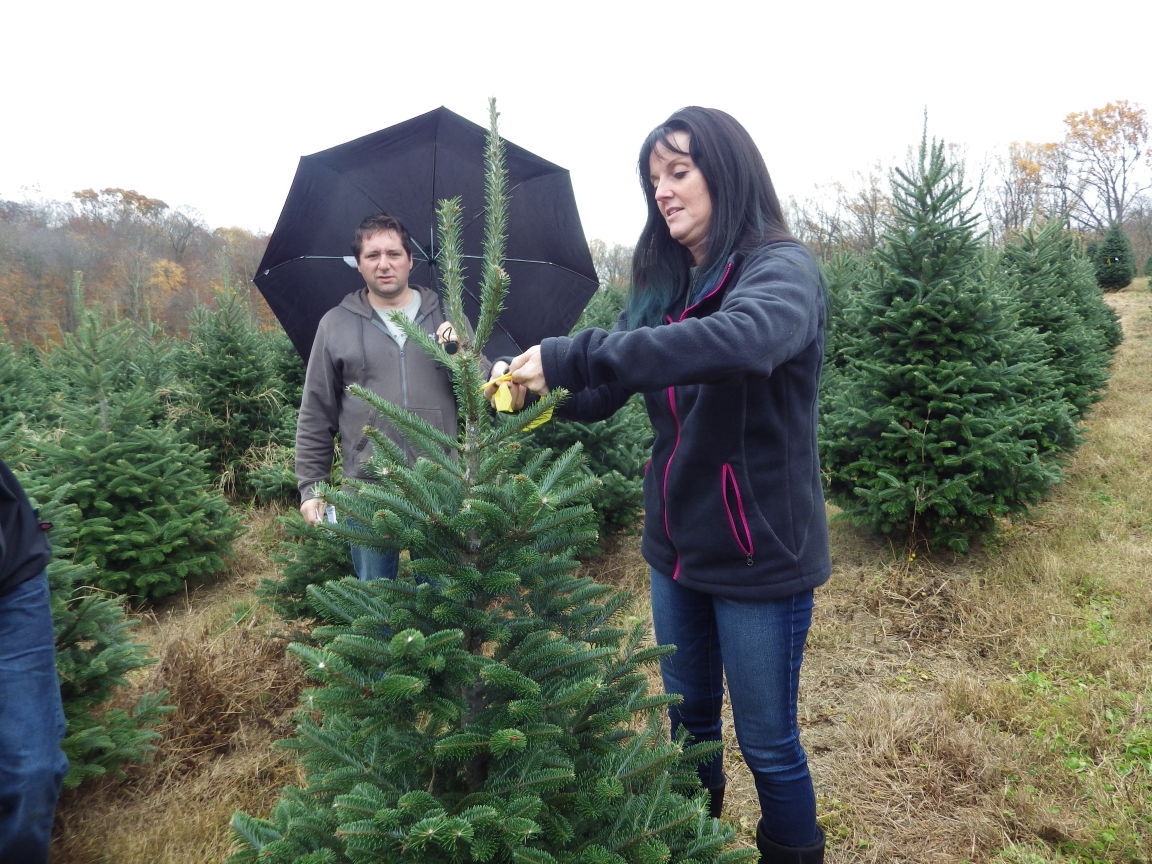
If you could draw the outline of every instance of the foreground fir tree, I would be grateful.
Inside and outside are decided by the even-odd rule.
[[[365,543],[392,542],[415,553],[396,582],[343,580],[310,587],[310,596],[335,624],[319,629],[320,646],[293,646],[320,685],[311,691],[294,741],[308,780],[305,789],[287,789],[267,820],[238,813],[233,822],[244,848],[231,859],[238,864],[346,862],[581,864],[678,864],[749,860],[747,850],[725,850],[733,830],[708,816],[693,765],[707,753],[669,740],[659,727],[667,698],[649,694],[646,670],[662,652],[646,644],[646,628],[625,614],[628,596],[574,574],[572,551],[591,536],[589,507],[578,503],[588,482],[577,468],[577,450],[553,458],[542,451],[525,465],[517,452],[524,428],[555,405],[559,392],[513,418],[494,419],[482,397],[478,352],[490,332],[507,282],[500,265],[504,232],[503,164],[494,113],[488,153],[489,193],[481,315],[474,340],[464,338],[456,355],[447,356],[415,327],[407,333],[452,369],[463,423],[459,438],[446,437],[418,419],[360,392],[406,432],[423,457],[410,469],[398,447],[378,436],[373,469],[383,482],[363,486],[358,496],[328,492],[337,509],[372,526],[358,538]],[[449,201],[441,209],[447,311],[459,334],[463,329],[457,206]]]
[[[1020,511],[1040,498],[1059,477],[1057,459],[1074,434],[1073,412],[1060,393],[1043,343],[1033,331],[1022,330],[987,275],[973,216],[964,205],[965,191],[940,142],[923,142],[916,167],[893,177],[895,217],[865,274],[849,314],[860,328],[852,341],[853,359],[837,370],[837,383],[826,404],[820,439],[831,497],[853,521],[880,533],[926,541],[928,545],[964,551],[974,535],[990,530],[997,518]]]

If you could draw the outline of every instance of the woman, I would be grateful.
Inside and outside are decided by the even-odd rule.
[[[719,740],[725,676],[740,750],[753,775],[762,812],[756,836],[763,862],[821,862],[825,837],[816,822],[814,793],[796,722],[798,678],[816,587],[829,578],[830,562],[816,440],[818,386],[824,343],[824,294],[818,267],[806,249],[788,233],[764,160],[744,127],[723,111],[690,106],[677,112],[649,135],[640,151],[639,168],[648,208],[647,221],[633,256],[633,292],[616,328],[547,339],[511,361],[512,381],[538,394],[560,386],[573,393],[558,413],[587,420],[609,416],[633,393],[642,392],[656,436],[645,482],[643,553],[651,568],[652,612],[657,641],[678,646],[660,665],[666,691],[684,696],[670,712],[673,731],[684,725],[695,741]],[[726,781],[720,755],[698,770],[718,817]]]

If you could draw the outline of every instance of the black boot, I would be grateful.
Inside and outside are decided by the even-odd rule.
[[[717,819],[721,817],[722,808],[725,794],[726,783],[719,786],[710,788],[708,790],[710,800],[709,807],[709,817]]]
[[[823,830],[817,827],[817,840],[814,844],[804,847],[792,847],[780,845],[766,836],[763,832],[763,826],[762,822],[758,824],[756,839],[758,849],[761,855],[760,864],[823,864],[824,859],[825,837]]]

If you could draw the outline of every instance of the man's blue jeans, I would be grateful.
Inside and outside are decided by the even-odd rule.
[[[779,600],[765,601],[736,600],[687,589],[663,574],[651,571],[651,592],[654,629],[658,644],[675,644],[678,651],[660,660],[665,692],[682,695],[683,701],[668,710],[674,734],[682,724],[696,741],[721,740],[721,712],[726,678],[737,741],[754,780],[760,802],[764,834],[784,846],[805,846],[814,842],[817,835],[814,792],[796,718],[800,670],[813,607],[812,591]],[[724,784],[722,756],[718,756],[698,768],[702,784],[709,789]]]
[[[396,579],[398,572],[399,550],[384,550],[351,544],[351,555],[354,569],[358,579],[362,581],[378,579]]]
[[[44,573],[20,584],[0,596],[0,863],[43,864],[48,860],[48,850],[58,793],[69,764],[59,745],[66,731],[55,661],[54,633],[50,612],[47,577]]]
[[[368,581],[378,579],[396,579],[398,572],[399,550],[383,549],[361,546],[355,543],[350,543],[351,558],[355,574],[360,581]],[[364,523],[351,517],[347,517],[348,524],[356,528],[363,528],[367,527]]]

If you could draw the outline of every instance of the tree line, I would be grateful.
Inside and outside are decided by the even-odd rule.
[[[993,242],[1000,242],[1032,226],[1055,222],[1086,240],[1101,239],[1111,228],[1121,227],[1134,249],[1136,261],[1142,266],[1152,253],[1152,152],[1149,148],[1148,112],[1137,104],[1121,100],[1064,117],[1065,136],[1057,142],[1012,142],[1007,153],[987,155],[981,161],[965,160],[959,148],[949,147],[950,154],[977,202],[982,228]],[[802,240],[825,256],[838,251],[868,252],[878,245],[884,224],[892,219],[894,202],[888,183],[889,171],[879,164],[855,175],[852,182],[836,182],[823,189],[818,201],[789,201],[790,224]],[[917,156],[909,152],[909,163]]]
[[[46,344],[78,329],[84,305],[99,306],[117,317],[152,322],[173,334],[186,334],[189,312],[211,300],[220,287],[247,283],[255,271],[268,238],[235,227],[210,229],[193,213],[127,188],[79,189],[68,202],[20,202],[0,200],[0,318],[9,338],[20,343]],[[261,309],[262,321],[274,325],[273,316]]]

